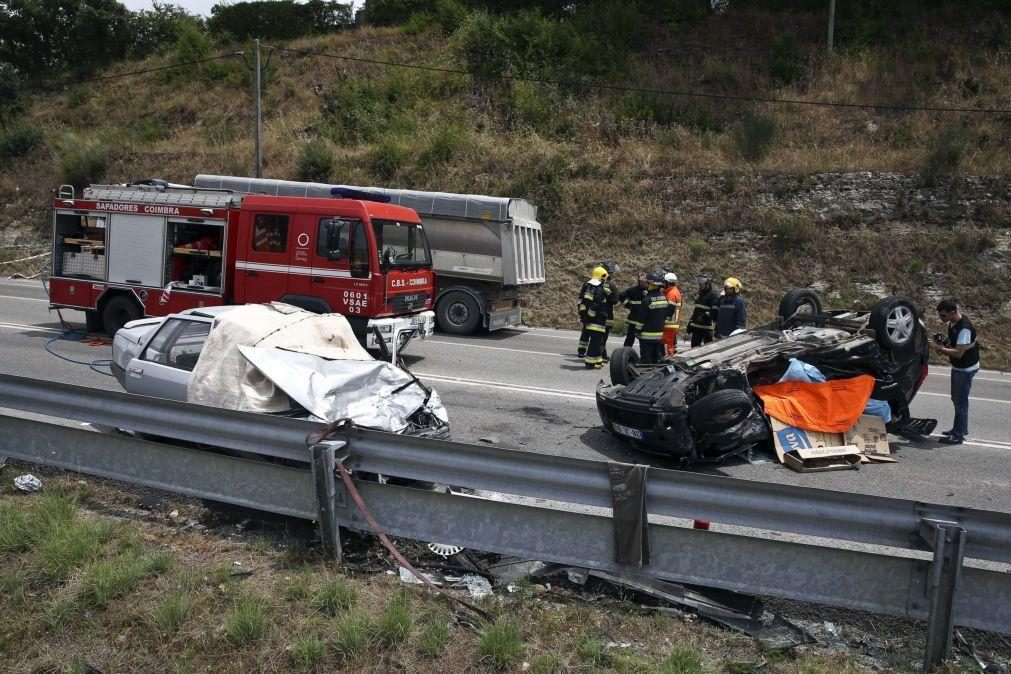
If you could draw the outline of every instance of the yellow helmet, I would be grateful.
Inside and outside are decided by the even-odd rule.
[[[598,266],[593,269],[592,276],[593,279],[604,280],[608,280],[608,271],[602,266]]]
[[[728,277],[724,282],[724,287],[730,287],[734,288],[735,292],[739,293],[743,290],[741,282],[737,278],[733,277]]]

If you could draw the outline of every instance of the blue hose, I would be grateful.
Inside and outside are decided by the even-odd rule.
[[[62,360],[75,364],[87,366],[96,373],[112,377],[112,373],[97,369],[103,367],[111,368],[112,359],[96,359],[89,361],[77,360],[57,353],[50,347],[55,341],[65,341],[80,342],[87,338],[86,333],[71,327],[57,308],[57,313],[65,330],[59,335],[49,339],[44,343],[43,348],[50,354]],[[48,288],[45,283],[44,266],[39,275],[40,281],[47,297],[51,299]]]

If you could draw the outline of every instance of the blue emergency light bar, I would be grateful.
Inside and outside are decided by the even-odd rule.
[[[343,187],[332,187],[331,192],[332,196],[336,198],[343,198],[366,201],[370,201],[382,203],[388,203],[392,200],[389,196],[372,193],[366,191]]]

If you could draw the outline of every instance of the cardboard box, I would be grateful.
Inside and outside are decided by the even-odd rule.
[[[859,469],[861,462],[861,452],[855,445],[845,445],[843,446],[800,448],[785,454],[785,464],[793,470],[803,473],[850,469]]]
[[[887,432],[884,420],[880,417],[869,415],[861,415],[853,426],[843,434],[844,444],[857,446],[864,453],[880,455],[891,455],[890,448],[887,437]]]
[[[838,447],[845,444],[843,434],[835,433],[827,433],[803,430],[792,426],[773,418],[769,418],[772,427],[775,450],[780,462],[784,463],[784,457],[786,453],[803,449],[830,447]]]

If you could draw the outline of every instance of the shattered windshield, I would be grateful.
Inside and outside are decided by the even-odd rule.
[[[428,244],[423,227],[416,223],[386,220],[372,220],[381,263],[394,267],[413,267],[430,266],[431,258]]]

